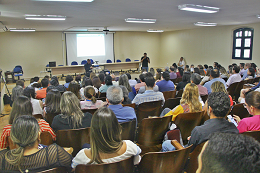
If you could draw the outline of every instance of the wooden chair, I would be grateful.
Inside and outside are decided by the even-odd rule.
[[[234,105],[230,113],[228,114],[232,115],[236,115],[240,117],[240,119],[242,119],[250,116],[249,112],[247,110],[244,106],[243,104],[238,104]]]
[[[152,152],[144,154],[138,166],[139,173],[182,173],[184,169],[184,167],[188,157],[191,150],[191,146],[188,147],[183,149],[167,152]]]
[[[182,81],[182,77],[180,78],[176,78],[176,84]]]
[[[207,101],[208,95],[201,95],[201,98],[204,103]]]
[[[36,114],[32,116],[35,117],[37,119],[43,119],[43,118],[42,114]]]
[[[260,77],[255,77],[254,79],[254,83],[257,83],[255,82],[259,83]]]
[[[245,81],[240,81],[242,82],[239,82],[236,88],[234,93],[235,99],[236,103],[237,102],[240,95],[240,92],[243,88]]]
[[[134,121],[120,123],[121,127],[122,127],[122,131],[121,136],[122,140],[130,140],[134,142],[135,140],[136,124],[136,120],[132,120]]]
[[[162,102],[162,100],[158,101],[150,102],[145,102],[141,104],[138,106],[136,112],[138,125],[144,118],[148,118],[150,116],[157,116],[157,118],[160,114]]]
[[[176,90],[172,91],[168,91],[162,92],[166,101],[168,99],[171,98],[175,98],[176,94]]]
[[[43,132],[42,132],[40,136],[41,142],[40,143],[44,145],[49,145],[53,144],[53,140],[51,134],[49,132],[45,131]]]
[[[260,130],[256,131],[248,131],[241,134],[246,135],[253,137],[254,138],[259,142],[260,142]]]
[[[166,100],[164,105],[163,108],[164,110],[164,108],[168,108],[172,109],[179,105],[180,105],[180,103],[181,97],[177,97],[179,98],[171,98]]]
[[[183,89],[182,89],[180,90],[179,90],[176,96],[177,97],[182,97],[183,91]]]
[[[75,173],[133,173],[134,167],[134,157],[130,157],[130,158],[117,162],[113,163],[93,164],[91,164],[85,165],[81,164],[76,166]]]
[[[84,113],[88,112],[92,114],[93,115],[97,109],[98,108],[94,109],[82,109],[83,114]]]
[[[196,173],[196,171],[198,168],[198,157],[203,147],[206,142],[204,142],[196,146],[194,150],[189,154],[189,158],[187,162],[185,171],[188,173]]]
[[[254,78],[252,79],[245,80],[246,83],[253,84],[255,79]]]
[[[68,173],[68,170],[64,167],[56,167],[58,168],[54,168],[39,172],[40,173]]]
[[[131,103],[133,104],[125,104],[122,106],[126,107],[125,106],[131,107],[135,109],[136,106],[135,103]]]
[[[99,98],[106,97],[106,92],[102,93],[100,93]]]
[[[176,83],[176,79],[169,79],[175,84]]]
[[[59,115],[56,113],[46,113],[45,118],[46,122],[48,122],[51,127],[53,119],[56,115]]]
[[[137,142],[141,149],[142,149],[142,153],[144,153],[152,151],[160,151],[161,149],[161,145],[165,134],[169,128],[169,122],[171,121],[172,117],[173,116],[164,116],[166,117],[147,118],[146,118],[142,120],[138,129],[138,137]]]
[[[228,94],[233,98],[234,101],[235,91],[237,87],[239,82],[234,82],[236,83],[232,83],[227,89]]]
[[[104,103],[106,101],[106,97],[100,97],[96,100],[102,100]]]
[[[88,143],[90,143],[90,127],[86,127],[88,128],[77,129],[63,130],[58,130],[56,133],[57,137],[56,138],[56,143],[62,147],[72,147],[74,150],[72,154],[73,158],[82,148],[83,144]]]
[[[184,144],[187,144],[187,136],[188,138],[191,134],[191,132],[195,127],[200,125],[202,120],[202,116],[203,112],[201,111],[202,112],[186,113],[182,113],[177,116],[174,122],[176,125],[178,129],[180,129],[182,137]]]

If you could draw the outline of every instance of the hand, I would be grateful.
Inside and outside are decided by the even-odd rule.
[[[191,136],[190,136],[186,138],[188,139],[186,140],[190,140]]]
[[[233,117],[236,121],[238,123],[238,125],[241,120],[239,116],[235,115],[233,115]]]

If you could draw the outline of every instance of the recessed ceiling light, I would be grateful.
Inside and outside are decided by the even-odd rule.
[[[199,5],[189,4],[181,4],[183,5],[179,5],[178,8],[181,10],[196,12],[207,13],[215,13],[219,11],[219,8],[217,7],[212,7]]]
[[[33,28],[10,28],[9,31],[16,32],[34,32],[37,30]]]
[[[195,23],[194,24],[194,25],[199,26],[216,26],[218,24],[216,23],[209,23],[201,22],[197,22]]]
[[[60,2],[92,2],[95,0],[32,0],[35,1],[47,1]]]
[[[156,21],[156,19],[144,19],[132,18],[128,18],[124,20],[127,22],[136,23],[155,23]]]
[[[147,32],[164,32],[164,30],[158,30],[151,29],[147,30]]]
[[[25,19],[30,20],[66,20],[66,16],[54,15],[25,15]]]

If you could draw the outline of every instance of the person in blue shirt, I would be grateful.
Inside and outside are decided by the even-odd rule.
[[[207,88],[208,92],[209,95],[211,92],[211,86],[215,81],[219,81],[223,83],[226,88],[226,86],[225,79],[224,81],[221,77],[220,79],[220,74],[218,69],[213,69],[215,70],[211,70],[210,73],[210,78],[211,80],[205,83],[204,86],[205,87]]]
[[[68,88],[71,81],[73,81],[73,77],[70,75],[66,76],[66,80],[65,78],[66,83],[63,85],[67,88]]]
[[[136,120],[136,114],[134,108],[126,106],[124,108],[121,103],[122,103],[123,99],[124,101],[123,93],[122,89],[118,86],[112,86],[107,89],[106,98],[107,101],[109,106],[107,107],[109,108],[113,111],[117,118],[119,123],[133,121],[131,120]]]
[[[251,66],[251,64],[250,63],[246,63],[245,68],[246,69],[243,73],[243,74],[242,80],[245,80],[247,78],[248,74],[247,75],[248,70]]]
[[[173,82],[171,81],[170,80],[170,76],[169,72],[163,72],[162,76],[163,78],[164,79],[160,81],[155,84],[159,87],[159,90],[160,92],[169,91],[175,90],[175,87]]]

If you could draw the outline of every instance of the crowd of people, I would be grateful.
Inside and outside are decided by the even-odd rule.
[[[66,76],[64,85],[59,84],[57,76],[50,77],[46,76],[41,80],[37,77],[32,78],[29,85],[25,87],[24,82],[20,80],[16,81],[16,85],[13,89],[10,106],[12,107],[8,124],[4,127],[0,142],[0,162],[3,171],[40,171],[59,166],[63,166],[71,170],[79,164],[89,164],[112,163],[134,156],[134,164],[138,164],[141,159],[140,154],[141,150],[133,141],[121,139],[121,127],[119,123],[137,120],[135,109],[124,105],[133,103],[137,106],[145,102],[162,101],[162,107],[165,102],[163,92],[172,91],[183,92],[178,106],[172,109],[166,108],[157,116],[172,116],[170,130],[174,130],[176,117],[181,113],[206,111],[210,119],[205,121],[203,125],[195,127],[192,131],[187,146],[193,145],[192,150],[198,145],[207,141],[199,158],[199,172],[237,172],[236,163],[232,163],[237,161],[243,169],[239,172],[247,172],[246,164],[251,165],[253,172],[260,172],[260,144],[249,137],[238,135],[247,131],[260,130],[260,82],[251,88],[242,90],[239,100],[252,116],[241,120],[239,116],[233,115],[238,127],[225,119],[230,109],[235,103],[228,93],[227,88],[234,83],[255,78],[260,75],[260,71],[254,63],[243,63],[230,65],[227,70],[215,61],[212,66],[204,65],[186,65],[182,56],[178,64],[174,63],[169,67],[162,69],[156,69],[156,73],[149,71],[148,64],[150,60],[146,54],[142,58],[147,64],[138,78],[132,79],[131,73],[126,73],[117,77],[103,71],[95,74],[90,67],[82,79],[80,75],[74,77],[70,75]],[[50,133],[55,142],[57,130],[86,128],[91,127],[89,148],[82,148],[74,158],[61,147],[56,144],[45,146],[40,143],[40,133],[46,131]],[[162,142],[162,151],[166,152],[176,150],[169,139]],[[224,158],[217,161],[221,166],[214,167],[215,161],[211,159],[211,155]],[[237,160],[245,160],[245,157],[250,157],[250,152],[258,157],[243,163]],[[47,114],[55,115],[50,125],[45,120]],[[16,144],[16,149],[11,149],[8,142],[9,138]],[[235,152],[230,146],[237,147],[240,153],[235,155],[240,159],[234,158]],[[82,113],[86,109],[97,109],[93,115],[88,112]],[[33,115],[41,114],[44,119],[35,119]],[[201,96],[209,95],[207,101],[203,102]],[[242,148],[250,142],[251,148]],[[228,169],[228,163],[235,167]],[[181,79],[176,85],[177,78]],[[238,140],[238,144],[231,140]],[[230,157],[235,159],[224,159]],[[230,152],[226,153],[229,148]]]

